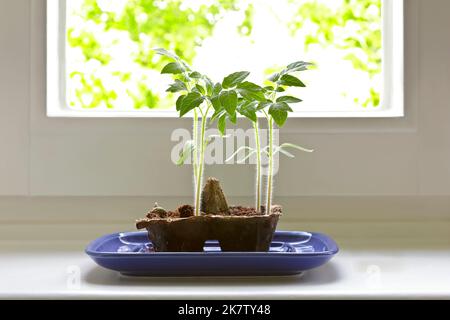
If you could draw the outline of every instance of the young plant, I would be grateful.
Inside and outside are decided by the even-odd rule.
[[[300,146],[289,143],[285,143],[279,146],[274,146],[273,136],[274,128],[274,122],[278,127],[282,127],[285,123],[288,117],[288,113],[293,111],[290,105],[303,101],[296,97],[283,94],[287,87],[305,87],[305,84],[298,78],[292,75],[292,73],[308,70],[307,69],[311,64],[303,61],[299,61],[290,64],[281,71],[270,76],[268,80],[274,84],[264,88],[267,101],[259,105],[258,107],[267,119],[269,133],[269,137],[267,154],[269,161],[268,166],[266,200],[266,212],[269,213],[272,205],[273,187],[273,159],[275,154],[280,152],[290,157],[295,157],[286,150],[292,148],[307,152],[313,152],[313,150],[307,149]]]
[[[221,83],[213,83],[209,77],[193,70],[188,64],[175,54],[161,48],[154,50],[159,54],[173,60],[162,68],[161,74],[172,74],[175,82],[168,87],[167,92],[176,93],[180,94],[176,102],[176,108],[181,118],[192,111],[193,115],[193,139],[187,142],[184,147],[177,164],[182,165],[191,154],[192,160],[194,180],[194,208],[196,216],[200,216],[201,190],[203,179],[205,149],[213,137],[207,135],[207,130],[213,120],[217,120],[217,126],[223,136],[225,132],[226,122],[229,121],[236,124],[236,109],[238,105],[238,88],[248,76],[249,72],[243,71],[233,73],[224,78]]]
[[[236,111],[243,116],[249,119],[252,123],[254,130],[255,144],[255,148],[253,148],[246,146],[240,148],[225,161],[228,161],[232,159],[244,149],[250,152],[244,157],[238,160],[238,163],[244,161],[255,154],[256,156],[256,181],[255,185],[256,189],[255,205],[255,209],[258,213],[261,209],[262,197],[262,172],[261,149],[259,127],[259,123],[257,113],[259,104],[267,102],[263,88],[251,82],[247,81],[238,85],[237,86],[236,91],[239,93],[238,104]]]
[[[237,150],[230,158],[231,159],[243,149],[251,151],[244,157],[238,161],[244,161],[253,154],[256,154],[257,161],[256,168],[256,210],[259,211],[261,206],[261,190],[262,172],[261,155],[266,155],[268,158],[266,201],[265,208],[267,208],[266,213],[269,213],[272,205],[273,185],[273,177],[274,157],[278,152],[290,157],[295,157],[287,149],[295,149],[307,152],[314,151],[291,143],[284,143],[279,146],[274,146],[274,122],[278,127],[282,127],[285,123],[288,117],[288,113],[293,111],[290,105],[303,101],[295,96],[283,95],[287,87],[305,87],[304,82],[291,74],[293,73],[306,70],[310,63],[299,61],[290,64],[285,68],[279,72],[274,74],[268,79],[273,85],[263,87],[248,82],[237,87],[237,89],[241,96],[237,109],[237,112],[249,119],[253,124],[255,135],[255,148],[243,147]],[[261,148],[260,143],[258,115],[259,112],[266,118],[269,132],[269,138],[267,147]]]
[[[262,200],[262,165],[261,156],[265,154],[268,158],[267,186],[266,195],[266,213],[270,212],[272,204],[274,155],[281,153],[291,157],[295,157],[287,149],[296,149],[307,152],[314,151],[289,143],[285,143],[279,146],[274,146],[274,123],[281,128],[286,122],[289,112],[293,111],[289,105],[303,101],[301,99],[287,95],[278,96],[284,92],[287,87],[305,87],[302,81],[291,74],[293,73],[306,70],[310,63],[300,61],[289,64],[286,68],[273,75],[268,79],[273,85],[263,87],[246,80],[250,73],[246,71],[235,72],[225,77],[221,83],[213,83],[209,77],[193,70],[188,64],[175,54],[162,49],[154,49],[159,54],[167,57],[173,60],[162,68],[161,74],[172,74],[176,81],[168,87],[167,92],[180,93],[176,103],[176,108],[181,118],[192,111],[193,115],[193,139],[187,142],[184,147],[177,164],[182,165],[191,154],[192,160],[194,180],[194,200],[195,216],[200,215],[201,189],[203,178],[205,151],[206,147],[213,137],[206,134],[208,128],[213,121],[217,121],[217,126],[222,136],[224,136],[227,121],[236,124],[238,113],[252,121],[255,135],[256,148],[244,147],[237,150],[230,158],[234,158],[243,148],[251,152],[238,161],[244,161],[255,153],[257,158],[256,173],[256,191],[255,210],[260,211]],[[264,115],[267,121],[269,133],[268,147],[261,148],[259,130],[258,112]]]
[[[237,112],[248,117],[254,121],[255,135],[256,144],[258,149],[260,145],[259,139],[258,122],[256,113],[252,111],[258,103],[266,100],[261,87],[251,82],[244,80],[251,74],[246,71],[239,71],[231,74],[224,78],[221,85],[222,89],[218,95],[211,100],[213,106],[215,111],[210,121],[217,119],[217,126],[223,137],[225,133],[227,119],[235,125],[237,120]],[[257,154],[258,162],[257,171],[256,194],[257,192],[256,209],[258,212],[261,204],[261,167],[260,154]],[[252,152],[241,161],[244,161],[256,151],[251,150]],[[240,148],[230,157],[232,158],[243,148]],[[245,149],[252,149],[248,147],[242,147]]]

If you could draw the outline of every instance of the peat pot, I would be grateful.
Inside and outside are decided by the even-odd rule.
[[[202,252],[206,240],[218,240],[222,251],[238,251],[245,252],[258,251],[265,252],[269,250],[273,235],[275,231],[281,212],[279,211],[268,214],[244,216],[224,215],[206,215],[194,216],[183,218],[147,218],[139,220],[135,223],[138,229],[147,229],[149,239],[152,243],[155,251],[160,252]]]

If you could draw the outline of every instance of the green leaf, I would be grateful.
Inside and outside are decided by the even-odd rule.
[[[264,92],[270,92],[275,90],[273,86],[265,86],[263,89]]]
[[[298,61],[290,64],[286,67],[286,71],[289,72],[294,72],[307,70],[307,67],[312,65],[312,63],[302,61]]]
[[[184,82],[181,81],[177,79],[176,78],[175,83],[171,84],[170,85],[168,89],[165,91],[170,92],[172,92],[173,93],[185,90],[187,90],[187,88]]]
[[[230,161],[242,151],[247,151],[254,152],[258,151],[248,146],[242,146],[238,148],[230,157],[225,160],[225,162],[229,162]]]
[[[237,94],[235,91],[231,90],[232,91],[225,91],[221,92],[219,97],[221,105],[224,107],[228,114],[232,115],[235,114],[237,106],[238,100]]]
[[[237,122],[237,117],[236,112],[232,114],[227,114],[227,116],[231,123],[232,122],[234,124],[238,123]]]
[[[260,102],[256,108],[256,111],[259,111],[264,109],[272,104],[272,102],[267,101],[265,102]]]
[[[181,102],[179,111],[180,113],[180,117],[181,117],[190,111],[197,107],[202,103],[204,99],[201,95],[200,93],[193,91],[188,94]]]
[[[276,124],[280,127],[282,127],[287,119],[288,115],[288,111],[292,111],[292,110],[287,103],[283,102],[272,103],[271,105],[268,112],[273,118]]]
[[[277,102],[296,103],[302,102],[302,100],[295,97],[289,96],[284,96],[277,98],[276,101]]]
[[[191,68],[185,61],[180,59],[179,61],[182,65],[186,71],[191,71]]]
[[[268,80],[272,82],[277,82],[280,78],[280,73],[276,73],[272,74],[271,76],[269,76]]]
[[[189,75],[190,77],[194,79],[198,79],[202,78],[202,76],[199,72],[195,71],[193,73],[192,71]]]
[[[242,164],[246,162],[245,161],[253,155],[257,153],[257,152],[258,151],[254,150],[250,152],[242,158],[238,159],[237,162],[238,164]]]
[[[285,111],[277,109],[272,109],[274,110],[270,110],[269,113],[273,118],[276,124],[280,127],[282,127],[287,119],[288,114],[287,111]]]
[[[253,122],[256,122],[257,120],[256,109],[259,103],[257,102],[259,101],[254,101],[250,102],[246,102],[240,105],[238,109],[238,112],[242,115],[249,119]]]
[[[221,115],[218,121],[218,129],[222,135],[224,135],[226,130],[226,114]]]
[[[191,81],[192,80],[189,76],[188,74],[184,73],[179,75],[181,76],[180,77],[181,81],[182,81],[186,83]]]
[[[213,94],[213,90],[214,86],[212,81],[206,76],[204,76],[203,79],[205,84],[206,90],[208,95],[211,96]]]
[[[282,76],[278,82],[280,85],[298,87],[305,87],[305,84],[299,79],[298,78],[291,75],[286,74]]]
[[[161,74],[179,74],[184,72],[185,70],[184,66],[178,62],[171,62],[164,66],[161,72]]]
[[[162,48],[157,48],[153,50],[158,54],[169,57],[170,58],[177,60],[181,60],[177,55],[166,50]]]
[[[223,109],[220,110],[216,110],[213,114],[210,119],[210,123],[214,122],[213,121],[221,116],[227,112]]]
[[[277,87],[276,92],[285,92],[286,90],[282,87]]]
[[[295,156],[289,152],[285,150],[281,149],[283,148],[278,147],[278,149],[277,147],[273,153],[274,155],[279,152],[291,158],[295,158]]]
[[[246,81],[237,85],[237,90],[241,95],[243,97],[246,99],[252,101],[250,100],[265,101],[266,99],[263,90],[261,87],[251,82]]]
[[[213,95],[219,95],[219,94],[222,90],[222,85],[220,83],[216,83],[213,88]]]
[[[203,96],[206,92],[205,90],[201,85],[197,84],[195,86],[199,93],[201,93]]]
[[[219,111],[223,110],[223,108],[219,98],[219,96],[215,96],[211,98],[211,101],[210,99],[212,105],[216,112]]]
[[[313,149],[309,149],[302,147],[301,146],[290,143],[284,143],[280,146],[280,150],[281,149],[291,148],[306,152],[310,153],[315,151]]]
[[[244,89],[248,91],[259,92],[263,90],[263,88],[256,84],[248,81],[244,81],[246,82],[239,83],[237,86],[238,89]]]
[[[226,89],[235,87],[237,85],[242,82],[248,77],[250,73],[246,71],[242,71],[240,72],[236,72],[231,74],[224,78],[223,82],[222,83],[222,87]]]
[[[270,109],[277,109],[286,111],[291,112],[293,111],[291,107],[285,102],[275,102],[277,103],[272,103],[269,109],[270,112]]]
[[[158,49],[153,49],[156,53],[170,58],[176,60],[180,65],[182,67],[186,70],[184,71],[190,71],[191,69],[191,67],[183,60],[177,55],[162,48],[156,48]]]
[[[180,111],[181,107],[183,101],[186,96],[187,95],[183,95],[179,96],[176,102],[176,110],[179,111]]]

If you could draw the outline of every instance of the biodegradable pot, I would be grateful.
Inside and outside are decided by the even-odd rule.
[[[265,207],[260,208],[261,214],[253,208],[246,208],[241,206],[229,207],[218,179],[208,178],[202,192],[200,211],[200,216],[194,216],[194,208],[189,205],[182,205],[174,212],[168,212],[155,203],[155,207],[148,213],[146,218],[137,221],[135,226],[139,229],[147,229],[149,238],[153,245],[155,251],[162,252],[202,252],[206,240],[218,240],[222,251],[268,251],[274,234],[281,211],[281,206],[272,206],[269,214],[265,214]]]
[[[137,221],[137,225],[138,229],[147,228],[149,239],[153,244],[154,250],[158,252],[202,252],[206,240],[216,240],[218,241],[222,251],[243,251],[247,252],[256,251],[260,251],[264,252],[269,250],[272,239],[281,212],[277,211],[267,215],[236,216],[230,215],[208,215],[194,216],[186,218],[148,218]]]

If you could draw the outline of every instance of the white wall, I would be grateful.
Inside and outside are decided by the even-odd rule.
[[[59,196],[117,196],[126,197],[143,196],[151,201],[159,196],[191,196],[191,167],[177,168],[170,161],[170,132],[177,127],[190,127],[189,120],[163,119],[156,121],[152,119],[78,119],[46,118],[45,113],[45,2],[41,0],[0,0],[0,197],[0,205],[12,212],[15,204],[19,206],[25,201],[37,201],[36,196],[54,197]],[[406,13],[405,76],[406,117],[393,119],[292,119],[281,135],[281,140],[312,146],[317,150],[312,154],[303,154],[295,159],[282,159],[280,172],[276,179],[276,193],[277,197],[391,196],[401,196],[405,199],[420,196],[450,196],[450,100],[449,96],[450,86],[450,19],[446,16],[450,10],[450,0],[405,0]],[[208,174],[221,178],[226,194],[233,196],[252,196],[254,170],[246,166],[226,166],[208,167]]]
[[[30,93],[29,73],[30,61],[30,6],[28,1],[15,1],[1,0],[0,5],[0,160],[0,195],[28,195],[29,175],[28,167],[29,159],[29,127]]]

